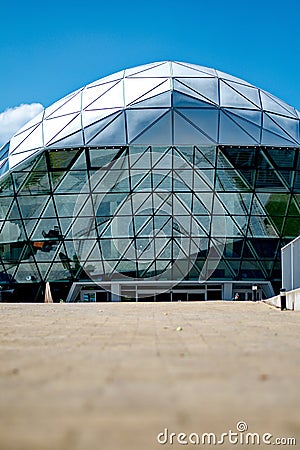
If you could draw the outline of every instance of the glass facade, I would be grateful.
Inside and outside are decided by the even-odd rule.
[[[95,82],[57,102],[24,127],[0,151],[0,284],[57,282],[121,280],[204,281],[271,281],[275,289],[280,283],[280,251],[283,246],[300,234],[300,192],[299,113],[293,108],[269,94],[243,81],[214,70],[188,64],[164,62],[127,70]]]
[[[173,279],[198,280],[204,267],[212,238],[224,242],[224,251],[210,279],[221,280],[263,280],[280,281],[280,248],[300,232],[300,188],[297,184],[297,177],[300,172],[299,149],[281,149],[262,147],[250,148],[199,146],[166,147],[140,146],[76,149],[45,152],[1,179],[1,232],[0,249],[2,282],[81,280],[88,279],[86,274],[122,280],[122,275],[140,279],[164,275],[160,279]],[[173,264],[181,253],[180,264]],[[168,271],[169,267],[177,273]]]

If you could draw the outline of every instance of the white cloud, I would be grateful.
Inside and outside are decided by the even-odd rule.
[[[15,133],[19,129],[43,110],[43,106],[39,103],[33,103],[31,104],[22,104],[16,107],[8,109],[1,113],[0,114],[0,147],[10,139]]]

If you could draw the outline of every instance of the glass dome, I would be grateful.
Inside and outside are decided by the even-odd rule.
[[[237,78],[220,71],[188,63],[166,61],[153,63],[124,70],[96,81],[70,94],[47,108],[18,131],[0,152],[2,173],[15,166],[27,158],[47,148],[64,148],[87,146],[137,145],[150,143],[157,145],[188,145],[196,142],[200,145],[237,145],[296,146],[300,143],[299,132],[299,123],[300,113],[289,105],[265,91]]]

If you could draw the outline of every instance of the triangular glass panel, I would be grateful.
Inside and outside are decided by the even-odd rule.
[[[253,215],[266,215],[266,211],[258,199],[256,195],[254,195],[253,198],[251,213]],[[266,201],[265,197],[261,195],[260,198],[261,200]],[[265,194],[268,195],[270,194]],[[265,203],[264,204],[265,206]]]
[[[68,149],[70,150],[58,151],[48,151],[50,167],[52,169],[69,169],[74,159],[78,153],[79,151],[76,149]]]
[[[19,283],[28,283],[28,279],[29,279],[36,282],[40,282],[40,276],[37,268],[34,262],[30,262],[32,263],[27,263],[19,264],[16,271],[14,275],[14,279]]]
[[[78,112],[81,110],[81,98],[82,92],[80,89],[80,91],[76,93],[65,103],[57,109],[51,115],[47,115],[47,118],[52,118],[62,116],[73,113]]]
[[[130,155],[130,159],[131,169],[137,170],[140,169],[145,169],[149,170],[149,169],[152,165],[152,160],[151,155],[150,148],[147,148],[145,152],[142,154],[138,154]]]
[[[216,176],[216,191],[242,191],[247,192],[252,191],[250,187],[243,178],[241,174],[236,170],[228,170],[218,169]]]
[[[213,216],[212,219],[212,226],[211,235],[214,237],[219,236],[225,239],[226,238],[234,238],[239,237],[240,239],[243,235],[243,232],[240,227],[238,227],[236,222],[235,222],[231,216],[227,216],[221,217],[217,216]],[[244,222],[246,225],[247,221],[247,219],[245,216],[244,218]],[[224,227],[225,224],[225,229]]]
[[[124,106],[123,87],[123,83],[124,82],[120,81],[115,84],[115,85],[102,95],[89,106],[89,109],[100,109],[98,110],[109,108],[123,108]]]
[[[227,147],[228,148],[222,148],[222,150],[219,150],[219,154],[224,154],[232,166],[237,168],[240,170],[244,171],[244,168],[257,168],[256,157],[257,150],[252,148],[245,148],[235,147],[231,148]]]
[[[123,112],[113,121],[98,133],[95,137],[90,140],[86,141],[86,144],[95,146],[102,145],[125,145],[127,144],[125,128],[125,116]],[[86,128],[85,131],[86,134]],[[86,139],[86,135],[85,138]]]
[[[273,225],[268,217],[264,216],[255,216],[251,215],[250,217],[249,224],[249,232],[251,236],[256,237],[268,237],[266,236],[274,237],[278,237],[278,234]]]
[[[152,67],[147,68],[147,66],[143,66],[146,67],[142,69],[142,66],[141,68],[142,70],[136,73],[130,74],[132,75],[127,75],[127,71],[126,73],[126,77],[130,76],[130,77],[134,78],[138,78],[165,77],[169,77],[171,76],[170,67],[170,62],[163,62],[160,64],[156,65]]]
[[[39,148],[43,147],[43,128],[42,124],[40,124],[30,133],[18,147],[13,150],[13,154],[15,155],[25,151]],[[12,147],[12,142],[14,141],[11,141],[11,149]]]
[[[267,240],[265,239],[253,239],[251,240],[251,244],[253,247],[257,256],[259,259],[264,258],[273,258],[273,262],[276,257],[279,243],[278,239],[272,239],[268,238]]]
[[[274,120],[274,114],[273,117],[272,117],[265,113],[263,115],[263,123],[264,131],[268,131],[272,133],[274,133],[278,135],[278,137],[285,139],[283,140],[288,140],[292,143],[295,144],[296,142],[293,138],[284,131],[284,129],[279,126]]]
[[[57,142],[72,134],[76,132],[81,131],[82,126],[81,121],[81,115],[77,113],[73,113],[66,116],[50,119],[45,122],[44,127],[45,145],[47,146],[51,145],[55,142]]]
[[[294,167],[294,163],[296,154],[296,150],[291,148],[287,149],[283,148],[279,149],[266,149],[264,150],[268,157],[272,162],[275,167],[282,168],[288,168],[292,169]]]
[[[248,220],[248,216],[242,215],[233,215],[232,218],[233,222],[236,223],[240,231],[240,235],[244,235],[243,236],[247,234]]]
[[[220,149],[218,149],[217,154],[217,166],[218,168],[227,169],[233,169],[235,168],[234,165],[227,156],[225,152],[224,152]]]
[[[91,125],[87,126],[84,130],[85,142],[87,142],[97,135],[99,133],[107,126],[115,120],[115,118],[121,113],[116,113],[114,114],[99,121],[99,120]]]
[[[156,89],[155,88],[159,87],[166,81],[161,78],[147,78],[149,79],[141,78],[125,78],[124,82],[125,84],[125,104],[128,105],[141,99],[145,99],[147,98],[170,89],[170,83],[166,84],[162,92],[160,89],[155,93]]]
[[[140,174],[140,178],[138,181],[137,177],[133,178],[132,179],[132,189],[135,191],[141,191],[150,192],[152,189],[152,177],[150,172],[143,177]],[[134,176],[134,172],[132,172],[133,177]]]
[[[216,147],[214,146],[208,146],[196,147],[195,145],[194,150],[194,165],[198,168],[210,168],[215,166],[215,161]]]
[[[115,80],[116,81],[113,81],[98,85],[90,87],[87,86],[82,92],[82,109],[96,109],[98,108],[94,108],[94,102],[100,98],[103,94],[107,92],[114,86],[119,82]]]
[[[236,277],[236,273],[233,267],[231,266],[230,261],[221,260],[213,271],[211,275],[212,278],[216,280],[220,280],[227,279],[231,280],[235,275]],[[209,266],[208,268],[208,274],[210,271]]]
[[[53,104],[45,109],[45,118],[47,118],[57,110],[65,104],[75,96],[82,90],[80,89],[76,91],[69,94],[63,98],[57,101]]]
[[[272,191],[287,191],[289,188],[285,183],[284,181],[275,170],[261,169],[260,168],[257,172],[256,184],[256,188],[264,191],[268,191],[270,190],[270,186],[272,186]]]
[[[173,167],[173,153],[172,148],[165,148],[163,152],[161,153],[155,152],[157,151],[152,152],[152,165],[153,171],[160,170],[158,171],[165,170],[171,170]]]
[[[174,184],[174,191],[177,192],[177,190],[192,190],[193,188],[193,171],[191,170],[174,170],[173,174]]]
[[[20,215],[18,207],[16,200],[15,199],[10,209],[8,214],[7,215],[6,219],[9,220],[13,220],[20,219]]]
[[[222,144],[241,145],[257,145],[257,141],[250,136],[246,131],[239,126],[225,113],[222,110],[220,113],[219,140]]]
[[[83,145],[83,130],[78,130],[80,131],[76,132],[56,141],[56,137],[55,140],[50,142],[47,146],[49,148],[58,147],[56,146],[65,147],[70,147],[74,146],[74,147]]]
[[[56,193],[80,193],[84,186],[86,185],[87,181],[87,173],[84,171],[69,171],[61,182],[56,189]]]
[[[218,194],[220,199],[229,213],[233,215],[244,215],[249,214],[250,206],[251,204],[252,194],[248,193],[222,193],[222,192]]]
[[[226,82],[220,80],[220,106],[223,107],[232,107],[252,109],[255,108],[255,105],[226,83]]]
[[[83,128],[86,128],[105,119],[113,118],[116,113],[120,113],[120,108],[108,108],[110,109],[94,110],[86,110],[82,111],[81,115],[82,117],[82,124]]]
[[[33,195],[50,193],[50,188],[49,177],[47,172],[33,172],[29,173],[19,192],[19,196],[22,192],[22,194],[29,194]]]
[[[179,201],[180,207],[178,210],[178,214],[182,214],[184,215],[191,214],[192,206],[192,193],[181,193],[177,192],[173,197],[173,205],[175,217],[176,217],[177,213],[176,212],[176,205]]]
[[[191,145],[195,144],[202,145],[207,145],[214,144],[215,141],[192,125],[190,121],[180,115],[176,111],[174,114],[174,145]]]
[[[156,170],[154,171],[153,172],[153,189],[155,193],[168,191],[168,192],[172,191],[173,185],[173,176],[171,171],[170,171],[166,173],[166,170]]]
[[[12,175],[8,174],[4,176],[3,176],[0,181],[0,197],[13,195],[14,194],[12,177],[10,176]],[[21,182],[23,182],[25,176],[26,175],[22,174],[22,178]],[[16,188],[18,189],[19,185],[18,183],[14,183],[16,184]]]
[[[290,196],[289,194],[269,193],[256,193],[256,195],[263,207],[266,213],[272,216],[276,215],[279,216],[286,216],[287,210],[287,206],[289,202]]]
[[[39,127],[40,123],[36,124],[35,124],[29,128],[28,128],[22,132],[19,133],[14,135],[11,139],[10,142],[10,154],[14,153],[16,151],[18,154],[18,148],[25,140],[28,137]]]
[[[56,217],[56,212],[54,208],[53,202],[51,196],[50,198],[45,209],[41,215],[39,216],[45,218],[49,218]]]
[[[90,149],[89,152],[90,162],[90,166],[93,168],[100,168],[104,167],[109,163],[113,161],[113,160],[120,151],[120,149],[119,148],[115,149],[109,149],[104,148],[100,149]]]
[[[198,193],[197,191],[197,194],[194,194],[194,207],[198,206],[197,205],[197,198],[199,201],[206,209],[205,213],[209,213],[210,214],[212,210],[213,193],[212,192],[208,192]],[[194,214],[198,214],[200,213],[196,212],[193,211]]]
[[[73,171],[82,170],[86,170],[87,166],[86,160],[86,156],[85,151],[80,151],[77,156],[72,162],[72,164],[69,170]]]
[[[64,266],[62,263],[53,263],[46,277],[46,281],[51,282],[68,279],[70,277],[70,273],[69,272]]]
[[[39,149],[30,150],[18,153],[18,152],[10,154],[9,161],[9,165],[10,169],[17,167],[21,169],[24,163],[28,161],[29,159],[31,162],[31,157],[40,153],[41,153],[42,149],[38,148]]]
[[[241,279],[246,281],[247,280],[252,280],[250,279],[257,280],[264,280],[266,276],[263,272],[260,265],[258,261],[243,261],[241,265],[240,274]]]
[[[262,121],[262,112],[258,110],[243,109],[233,108],[226,108],[226,112],[227,112],[255,125],[258,127],[261,127]]]
[[[200,215],[205,214],[203,215],[210,214],[212,208],[212,204],[213,194],[211,193],[198,193],[197,195],[193,194],[193,214]]]
[[[244,119],[237,116],[238,115],[233,114],[228,110],[227,109],[227,113],[229,117],[233,120],[247,133],[258,143],[260,142],[261,131],[261,127],[256,125],[255,125],[247,120],[244,120]]]
[[[212,190],[214,186],[214,180],[215,170],[212,170],[207,169],[203,170],[195,170],[194,173],[194,191],[197,192],[202,191],[206,192]]]
[[[300,220],[300,209],[294,198],[292,198],[290,203],[287,215],[288,217],[291,216],[299,216],[299,222]]]
[[[148,98],[152,102],[157,101],[156,106],[170,106],[170,100],[171,96],[170,87],[171,89],[170,79],[165,80],[161,79],[161,83],[157,86],[131,103],[131,108],[136,106],[141,107],[142,104],[146,108]],[[149,78],[146,81],[153,80]],[[135,81],[138,79],[136,77]],[[161,104],[164,103],[164,105]]]
[[[183,90],[187,90],[186,95],[180,92],[174,91],[172,96],[173,100],[173,105],[176,109],[185,108],[210,108],[214,105],[211,103],[207,102],[196,93],[195,93],[194,97],[192,97],[193,91],[190,90],[186,88],[182,85]]]
[[[182,146],[175,148],[174,146],[173,151],[173,165],[174,169],[192,169],[193,167],[194,155],[194,150],[193,146],[189,145],[191,146]]]
[[[38,271],[40,275],[42,281],[45,281],[45,276],[47,272],[48,272],[50,267],[49,262],[45,263],[40,263],[39,261],[38,267]]]
[[[215,71],[212,69],[207,68],[199,66],[195,66],[187,64],[182,64],[179,62],[172,62],[172,71],[173,77],[192,77],[211,76],[215,76]],[[203,71],[201,70],[199,69],[203,69]]]
[[[46,159],[45,152],[38,157],[32,159],[30,162],[31,167],[27,169],[31,172],[34,171],[44,172],[48,172],[48,168]],[[24,170],[22,164],[21,168],[22,172]]]
[[[116,81],[121,80],[124,76],[124,70],[117,72],[95,81],[86,86],[88,88],[108,83],[112,81]]]
[[[54,143],[60,142],[61,146],[66,145],[70,146],[73,145],[82,145],[83,141],[81,134],[82,134],[82,129],[81,116],[82,115],[78,114],[73,117],[71,121],[69,121],[63,129],[61,128],[56,134],[51,134],[52,138],[51,139],[49,133],[49,140],[45,140],[45,146],[53,146]],[[55,119],[50,119],[55,121],[69,116],[65,116]],[[48,127],[44,126],[44,134]],[[74,116],[71,113],[70,116]]]
[[[287,238],[291,238],[293,239],[299,236],[300,234],[300,222],[299,215],[295,216],[297,217],[287,217],[286,220],[283,232],[283,237]]]
[[[208,140],[215,142],[217,141],[218,131],[218,119],[219,113],[217,109],[209,109],[201,110],[189,109],[185,109],[181,111],[181,115],[208,137]],[[195,141],[194,144],[198,144]]]
[[[132,141],[144,131],[162,117],[169,110],[165,109],[152,109],[148,110],[142,111],[139,110],[126,110],[128,140]]]
[[[262,106],[264,110],[276,113],[285,115],[291,117],[297,117],[294,110],[289,106],[270,94],[260,89],[260,93],[262,102]]]
[[[261,103],[259,95],[259,91],[256,87],[227,80],[229,81],[225,82],[234,89],[236,90],[250,101],[256,106],[261,109]]]
[[[39,220],[39,221],[32,235],[31,236],[31,240],[37,241],[50,240],[54,242],[58,242],[61,238],[60,229],[59,230],[59,225],[56,218],[47,218]]]
[[[149,97],[145,96],[143,97],[138,101],[130,105],[130,110],[135,109],[139,109],[139,110],[143,109],[156,108],[170,108],[172,105],[172,91],[168,91],[160,93],[161,89],[165,91],[166,83],[169,83],[169,81],[164,83],[159,87],[155,89],[155,96],[153,91],[153,97]]]
[[[63,236],[67,235],[71,227],[74,223],[76,219],[72,217],[62,218],[64,217],[59,217],[60,229],[61,227],[62,234]]]
[[[189,63],[185,63],[177,62],[179,64],[185,67],[186,67],[194,69],[200,73],[199,77],[200,76],[205,76],[205,77],[210,75],[216,77],[217,75],[217,73],[215,69],[210,68]],[[205,75],[202,75],[203,74]]]
[[[4,220],[6,217],[12,203],[12,201],[15,199],[12,197],[1,197],[0,210],[0,220]]]
[[[296,142],[299,143],[299,120],[294,118],[290,118],[288,117],[270,113],[268,115],[283,131],[284,129],[284,137],[287,133],[288,136]],[[267,124],[266,127],[272,130]],[[275,132],[277,132],[276,129]]]
[[[64,171],[60,171],[58,172],[51,172],[49,173],[51,184],[52,189],[54,190],[59,184],[62,179],[66,174],[66,172]]]
[[[244,239],[226,239],[226,243],[224,251],[224,257],[227,259],[232,258],[236,258],[241,259],[244,242]]]
[[[153,145],[157,144],[160,145],[168,145],[172,140],[172,116],[170,112],[169,112],[162,117],[153,125],[132,141],[136,144],[144,144],[149,145],[150,143]]]
[[[174,89],[178,90],[187,94],[194,97],[198,98],[203,101],[217,105],[219,105],[218,83],[218,79],[214,77],[200,77],[198,78],[181,78],[180,81],[174,81]]]
[[[164,63],[162,62],[157,62],[153,63],[150,63],[136,67],[130,68],[125,70],[125,74],[124,76],[125,78],[133,76],[138,76],[138,74],[143,72],[147,70],[148,69],[158,67],[162,64]]]
[[[17,199],[21,213],[21,215],[23,219],[35,218],[39,218],[42,211],[45,205],[49,198],[49,196],[40,195],[36,196],[34,196],[34,200],[33,201],[33,196],[23,196],[19,195]]]
[[[206,234],[208,237],[209,235],[209,233],[211,221],[211,217],[208,215],[196,215],[192,217],[199,225]]]

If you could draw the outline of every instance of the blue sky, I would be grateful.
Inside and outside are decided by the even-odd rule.
[[[159,60],[173,60],[190,62],[218,69],[244,79],[274,94],[300,110],[300,94],[299,21],[300,5],[297,0],[288,0],[280,3],[268,0],[253,0],[248,2],[224,0],[205,1],[199,0],[182,1],[154,0],[150,2],[138,1],[66,0],[46,2],[36,1],[17,1],[1,3],[0,50],[1,69],[0,74],[0,113],[21,104],[40,103],[47,106],[72,91],[90,82],[121,69]]]

